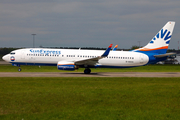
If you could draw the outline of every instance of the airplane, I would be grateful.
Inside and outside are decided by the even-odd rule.
[[[6,55],[1,58],[4,60],[10,63],[14,66],[18,66],[19,67],[18,71],[21,71],[20,65],[36,65],[43,66],[41,65],[53,66],[57,66],[57,69],[62,70],[75,70],[79,68],[85,68],[84,73],[87,74],[91,73],[91,68],[126,68],[142,66],[150,64],[154,64],[160,61],[166,60],[168,56],[175,54],[176,53],[166,53],[171,39],[175,24],[175,22],[174,21],[170,21],[165,24],[165,25],[153,38],[146,46],[134,50],[128,51],[111,51],[112,44],[105,50],[84,50],[78,49],[80,50],[72,49],[57,49],[35,48],[28,48],[15,50]]]

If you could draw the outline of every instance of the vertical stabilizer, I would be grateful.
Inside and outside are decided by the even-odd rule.
[[[175,22],[171,21],[167,22],[166,24],[154,37],[147,45],[141,48],[134,50],[135,51],[140,52],[144,52],[144,53],[148,52],[159,53],[157,54],[162,54],[166,53],[167,50],[171,39],[175,24]]]

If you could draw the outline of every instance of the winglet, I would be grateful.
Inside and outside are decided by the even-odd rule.
[[[118,46],[117,44],[113,49],[112,51],[116,51],[116,50]]]
[[[113,44],[110,44],[110,45],[106,50],[101,57],[107,57],[110,51]]]

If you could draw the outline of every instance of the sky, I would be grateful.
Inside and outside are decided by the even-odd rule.
[[[44,47],[101,47],[105,48],[112,44],[115,46],[117,44],[119,45],[118,49],[128,49],[134,46],[145,46],[159,31],[168,21],[175,21],[176,23],[175,27],[169,48],[172,49],[178,49],[179,44],[178,44],[180,32],[180,0],[0,0],[0,47],[12,47],[16,48],[25,47],[33,47],[33,38],[32,34],[36,34],[35,37],[35,47],[43,46]]]

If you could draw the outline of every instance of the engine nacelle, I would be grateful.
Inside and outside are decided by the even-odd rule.
[[[72,71],[76,69],[78,69],[78,65],[77,67],[73,62],[62,61],[59,61],[57,65],[58,70],[68,70]]]

